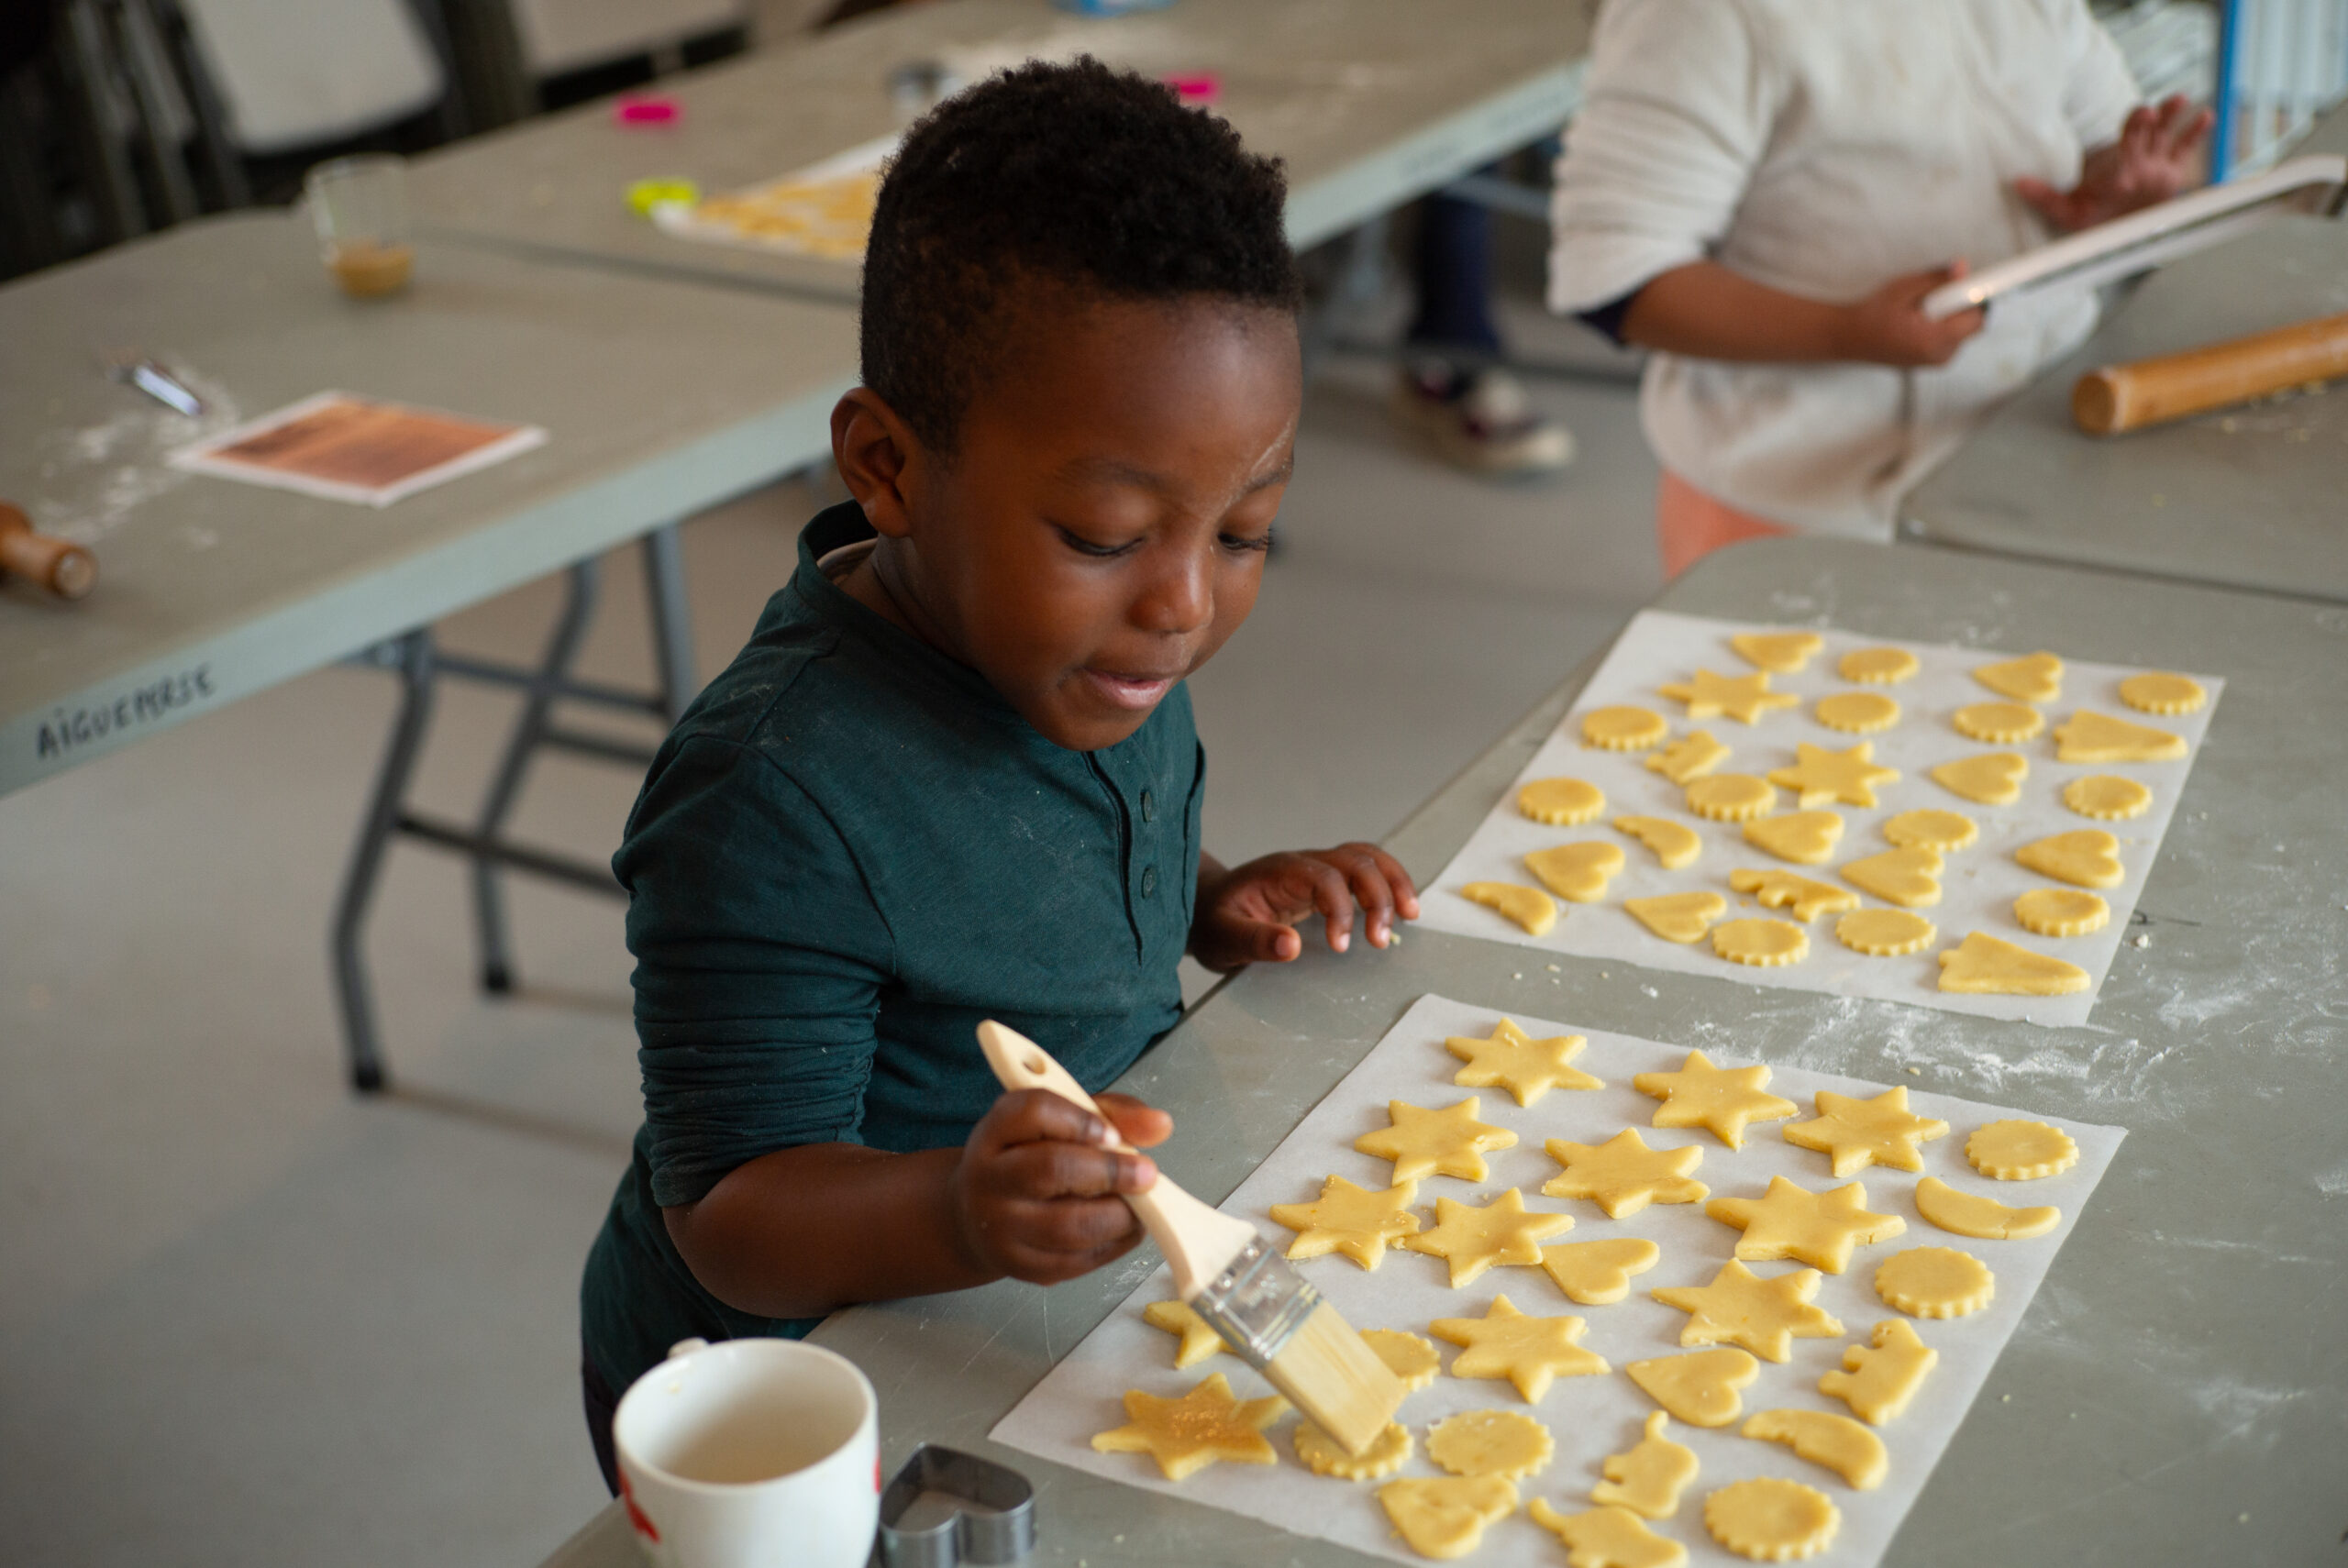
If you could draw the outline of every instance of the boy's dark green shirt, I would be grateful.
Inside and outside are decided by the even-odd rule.
[[[974,1040],[977,1021],[993,1016],[1037,1040],[1093,1091],[1109,1085],[1180,1018],[1179,977],[1195,891],[1204,765],[1185,689],[1178,685],[1131,739],[1090,755],[1059,748],[1037,733],[979,676],[847,597],[816,564],[826,552],[873,536],[854,503],[820,513],[800,536],[798,567],[732,665],[702,693],[659,751],[613,864],[631,900],[626,922],[647,1118],[581,1281],[587,1355],[615,1392],[686,1336],[803,1335],[816,1320],[778,1321],[735,1312],[701,1287],[669,1239],[660,1208],[697,1200],[741,1163],[790,1145],[844,1141],[896,1152],[961,1143],[1000,1092]]]

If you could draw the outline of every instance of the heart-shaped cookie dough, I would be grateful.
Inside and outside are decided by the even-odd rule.
[[[1606,841],[1583,841],[1534,852],[1524,856],[1525,865],[1550,891],[1570,902],[1588,903],[1602,900],[1608,881],[1622,871],[1626,858],[1621,845]]]
[[[2098,829],[2069,831],[2028,844],[2014,851],[2015,861],[2031,869],[2078,887],[2110,888],[2124,880],[2125,871],[2118,854],[2118,841],[2110,833]]]
[[[1990,690],[2021,702],[2053,701],[2059,700],[2064,666],[2062,658],[2050,652],[2042,651],[2012,660],[1979,667],[1973,671],[1975,679]]]
[[[1901,908],[1928,908],[1940,902],[1943,891],[1939,878],[1944,864],[1940,853],[1922,845],[1896,848],[1849,863],[1840,870],[1844,881]]]
[[[1625,899],[1623,908],[1660,938],[1687,944],[1700,940],[1726,909],[1726,901],[1718,892],[1698,890],[1639,899]]]
[[[1560,1243],[1542,1247],[1542,1265],[1570,1300],[1582,1305],[1611,1304],[1625,1299],[1631,1276],[1652,1268],[1661,1256],[1657,1243],[1643,1238],[1619,1237],[1576,1243]]]
[[[1967,756],[1930,768],[1930,777],[1953,793],[1977,803],[1995,805],[2010,804],[2020,798],[2021,785],[2029,771],[2028,758],[2017,753],[1999,752]]]
[[[1758,1378],[1758,1362],[1743,1349],[1722,1348],[1631,1363],[1624,1368],[1628,1375],[1674,1419],[1697,1427],[1716,1428],[1727,1425],[1742,1412],[1741,1388]]]
[[[1823,810],[1794,812],[1746,823],[1742,831],[1747,842],[1778,857],[1798,864],[1817,865],[1829,859],[1844,831],[1844,821],[1838,813]]]
[[[1729,640],[1733,650],[1750,663],[1765,670],[1784,674],[1798,672],[1823,646],[1822,638],[1816,632],[1800,631],[1782,633],[1747,633],[1733,635]]]

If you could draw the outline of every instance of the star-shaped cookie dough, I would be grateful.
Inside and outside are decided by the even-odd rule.
[[[1489,1172],[1481,1153],[1512,1147],[1518,1141],[1514,1132],[1478,1121],[1479,1098],[1471,1096],[1447,1108],[1434,1110],[1414,1106],[1399,1099],[1390,1101],[1390,1126],[1361,1136],[1353,1145],[1357,1151],[1394,1162],[1395,1181],[1414,1181],[1430,1174],[1441,1174],[1482,1183]]]
[[[1574,1220],[1563,1213],[1527,1212],[1520,1190],[1511,1187],[1490,1204],[1480,1209],[1447,1198],[1436,1199],[1437,1222],[1433,1229],[1405,1238],[1401,1244],[1409,1250],[1446,1259],[1450,1268],[1449,1284],[1455,1290],[1474,1280],[1494,1264],[1538,1265],[1543,1262],[1538,1242],[1570,1230]]]
[[[1705,1127],[1730,1148],[1739,1150],[1745,1129],[1751,1121],[1778,1120],[1799,1114],[1796,1103],[1764,1092],[1772,1072],[1765,1064],[1732,1069],[1715,1068],[1702,1051],[1691,1051],[1679,1071],[1638,1073],[1633,1085],[1640,1092],[1663,1100],[1651,1123],[1657,1128]]]
[[[1367,1270],[1375,1270],[1388,1250],[1419,1230],[1421,1218],[1411,1210],[1418,1190],[1416,1181],[1404,1181],[1383,1190],[1364,1188],[1335,1174],[1327,1177],[1319,1198],[1311,1203],[1271,1205],[1268,1215],[1276,1222],[1299,1232],[1285,1252],[1289,1259],[1306,1259],[1338,1251]]]
[[[1787,1143],[1830,1154],[1833,1176],[1844,1178],[1874,1165],[1912,1173],[1922,1169],[1918,1143],[1944,1137],[1950,1129],[1944,1121],[1911,1113],[1905,1087],[1896,1087],[1868,1100],[1822,1090],[1816,1094],[1816,1119],[1787,1125],[1782,1131]]]
[[[1455,1077],[1456,1085],[1473,1088],[1503,1087],[1512,1093],[1520,1106],[1531,1106],[1551,1088],[1582,1090],[1602,1089],[1604,1082],[1568,1065],[1587,1043],[1584,1035],[1565,1035],[1534,1040],[1511,1020],[1503,1017],[1490,1038],[1447,1037],[1445,1043],[1451,1054],[1467,1063]]]
[[[1224,1341],[1189,1304],[1177,1300],[1153,1302],[1144,1309],[1143,1318],[1150,1326],[1179,1336],[1174,1363],[1176,1369],[1185,1369],[1224,1350]]]
[[[1798,706],[1800,699],[1793,694],[1770,691],[1768,671],[1759,669],[1746,676],[1728,677],[1700,668],[1690,682],[1665,684],[1658,689],[1663,695],[1687,703],[1687,718],[1692,723],[1725,714],[1749,725],[1771,711]]]
[[[1766,1195],[1759,1198],[1721,1198],[1705,1206],[1710,1218],[1744,1231],[1733,1255],[1743,1262],[1793,1260],[1834,1275],[1844,1272],[1855,1245],[1876,1243],[1905,1232],[1905,1220],[1898,1215],[1870,1213],[1865,1209],[1866,1193],[1859,1182],[1821,1193],[1812,1193],[1782,1176],[1773,1176]]]
[[[1649,1149],[1635,1129],[1626,1129],[1601,1145],[1588,1145],[1559,1139],[1548,1140],[1545,1151],[1564,1167],[1560,1175],[1550,1179],[1541,1189],[1545,1196],[1587,1198],[1597,1202],[1611,1220],[1637,1213],[1654,1201],[1667,1204],[1698,1202],[1707,1196],[1710,1188],[1688,1176],[1702,1161],[1701,1148]]]
[[[1798,742],[1798,764],[1771,771],[1769,780],[1798,794],[1800,806],[1807,810],[1833,802],[1870,809],[1877,804],[1874,787],[1896,782],[1901,777],[1899,770],[1872,763],[1872,742],[1862,741],[1841,752]]]
[[[1580,1317],[1534,1318],[1523,1313],[1503,1295],[1496,1297],[1484,1319],[1437,1319],[1429,1327],[1434,1335],[1463,1347],[1449,1369],[1453,1377],[1508,1379],[1528,1403],[1538,1403],[1556,1376],[1602,1375],[1610,1369],[1606,1360],[1577,1344],[1587,1328]]]
[[[1823,1276],[1812,1268],[1766,1279],[1755,1275],[1741,1263],[1731,1260],[1707,1286],[1658,1287],[1651,1292],[1656,1300],[1691,1314],[1679,1340],[1684,1346],[1732,1343],[1776,1364],[1789,1360],[1791,1338],[1840,1337],[1844,1326],[1823,1310],[1810,1304]]]
[[[1261,1433],[1290,1408],[1289,1401],[1278,1395],[1240,1402],[1234,1396],[1223,1373],[1210,1375],[1180,1398],[1162,1398],[1140,1390],[1130,1390],[1123,1396],[1129,1424],[1091,1437],[1091,1446],[1099,1452],[1150,1452],[1168,1480],[1180,1481],[1219,1461],[1263,1464],[1276,1463],[1276,1452]]]

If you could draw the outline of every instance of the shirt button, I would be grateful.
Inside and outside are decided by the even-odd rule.
[[[1155,817],[1155,803],[1153,792],[1145,789],[1140,797],[1140,810],[1142,818],[1145,823],[1153,822]]]
[[[1146,898],[1154,896],[1157,884],[1157,874],[1154,866],[1144,868],[1141,878],[1141,891]]]

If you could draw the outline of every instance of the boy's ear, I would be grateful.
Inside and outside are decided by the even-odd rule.
[[[912,532],[909,484],[919,482],[912,473],[920,457],[920,444],[907,425],[877,392],[860,385],[845,393],[831,414],[831,432],[834,460],[845,485],[861,507],[869,523],[884,537],[903,538]]]

